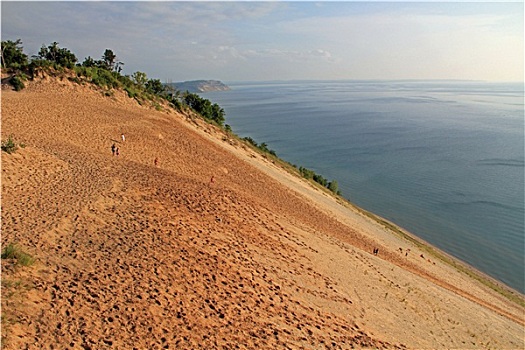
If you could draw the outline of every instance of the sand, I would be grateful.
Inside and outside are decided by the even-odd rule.
[[[139,104],[119,91],[108,96],[93,88],[47,77],[18,92],[2,90],[2,141],[11,134],[26,146],[12,154],[2,153],[2,245],[14,243],[36,259],[32,266],[15,265],[15,260],[2,260],[2,346],[6,349],[326,349],[524,349],[524,308],[423,250],[419,246],[305,180],[286,172],[277,164],[215,128],[189,115]],[[118,157],[110,153],[113,142],[121,151]]]

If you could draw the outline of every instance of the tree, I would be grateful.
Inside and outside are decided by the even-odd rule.
[[[315,173],[311,170],[308,169],[301,166],[299,169],[299,171],[303,177],[307,178],[308,179],[313,179],[313,177]]]
[[[140,87],[145,88],[148,81],[148,79],[146,73],[138,71],[134,73],[133,73],[131,77],[132,81],[138,85]]]
[[[102,57],[101,67],[111,71],[115,70],[114,69],[116,60],[116,56],[111,49],[106,49]]]
[[[313,175],[313,180],[318,183],[325,187],[328,185],[328,182],[322,175],[316,174]]]
[[[28,65],[28,56],[23,53],[23,47],[21,46],[22,42],[20,38],[15,41],[8,40],[1,42],[1,66],[4,68],[20,68]]]
[[[47,47],[44,44],[41,48],[38,54],[40,58],[53,62],[57,65],[63,67],[69,68],[73,68],[77,60],[76,56],[69,50],[65,48],[59,48],[58,43],[54,42]]]
[[[250,137],[245,137],[242,139],[246,141],[250,144],[256,147],[258,147],[258,146],[257,142]]]
[[[336,180],[333,180],[329,182],[327,187],[328,187],[329,190],[335,194],[338,194],[338,184]]]
[[[120,74],[122,70],[122,66],[125,64],[122,62],[118,61],[115,64],[115,66],[114,70]]]
[[[183,101],[189,106],[205,118],[213,121],[222,126],[225,120],[225,114],[224,110],[217,103],[213,104],[207,99],[202,98],[196,94],[186,91],[183,97]]]
[[[163,91],[164,93],[164,86],[160,80],[158,79],[151,79],[147,81],[145,86],[147,90],[157,95],[162,93]]]
[[[225,113],[224,109],[219,106],[219,105],[215,103],[211,107],[211,119],[218,123],[219,125],[223,125],[223,124],[225,120]]]
[[[86,57],[82,64],[83,67],[96,67],[98,65],[97,62],[92,57],[88,56],[89,57]]]

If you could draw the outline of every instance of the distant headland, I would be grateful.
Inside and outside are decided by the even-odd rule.
[[[170,83],[166,84],[180,91],[188,91],[194,93],[199,92],[222,91],[227,91],[232,89],[220,81],[214,80],[192,80],[194,81],[189,81]]]

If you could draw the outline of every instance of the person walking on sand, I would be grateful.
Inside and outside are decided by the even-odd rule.
[[[158,166],[158,158],[157,156],[154,160],[154,163],[157,168]]]
[[[115,155],[116,149],[116,145],[113,143],[111,147],[113,157]]]
[[[125,136],[122,132],[121,136],[122,142],[125,142]]]
[[[116,148],[116,156],[119,156],[120,152],[119,154],[119,148]]]

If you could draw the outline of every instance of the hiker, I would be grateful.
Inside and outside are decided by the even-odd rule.
[[[116,148],[116,156],[119,156],[119,148]]]
[[[158,166],[158,158],[157,156],[154,160],[154,163],[157,168]]]
[[[113,157],[115,155],[116,147],[114,143],[113,144],[111,147]]]
[[[122,142],[125,142],[125,136],[122,132],[121,136]]]

